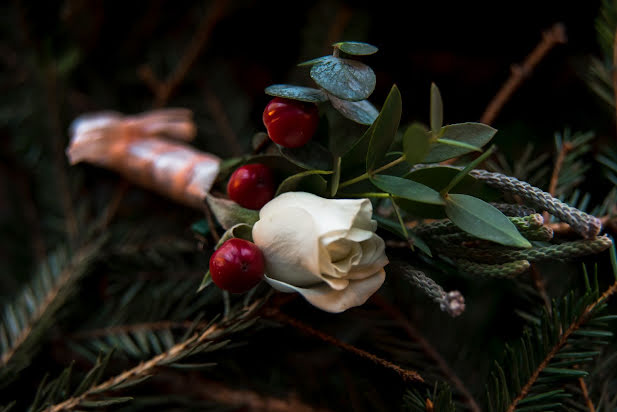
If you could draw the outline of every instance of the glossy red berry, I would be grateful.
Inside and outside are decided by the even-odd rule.
[[[273,198],[275,193],[275,183],[274,176],[270,168],[262,164],[248,164],[236,169],[229,179],[227,186],[227,191],[230,199],[242,206],[249,209],[258,210]]]
[[[319,117],[318,109],[315,104],[277,97],[270,101],[266,107],[263,114],[263,122],[267,130],[269,136],[275,143],[288,148],[294,148],[302,146],[308,142],[314,135],[318,125]]]
[[[234,293],[242,293],[248,291],[259,283],[263,277],[264,273],[264,259],[262,254],[258,247],[253,243],[239,238],[233,238],[228,240],[216,250],[210,258],[209,267],[212,280],[219,288]]]

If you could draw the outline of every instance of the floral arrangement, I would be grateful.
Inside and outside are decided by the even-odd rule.
[[[263,279],[277,291],[299,293],[309,302],[324,311],[339,312],[362,304],[380,288],[386,276],[388,260],[384,241],[376,232],[378,226],[403,239],[413,251],[454,265],[461,271],[493,276],[512,277],[529,269],[531,261],[570,258],[603,251],[611,245],[609,237],[599,235],[602,223],[596,218],[567,205],[547,193],[508,176],[474,169],[495,152],[495,146],[483,151],[497,131],[488,125],[473,122],[443,125],[443,103],[437,86],[431,85],[429,126],[417,122],[401,127],[402,96],[394,85],[379,112],[368,100],[376,85],[375,72],[357,58],[378,52],[375,46],[358,42],[335,42],[333,54],[299,64],[310,68],[310,76],[318,88],[279,84],[268,87],[265,92],[274,97],[262,113],[267,135],[257,134],[255,155],[223,161],[218,180],[226,185],[228,199],[207,194],[208,205],[226,231],[214,252],[202,288],[211,281],[229,292],[246,292]],[[464,309],[464,298],[456,291],[447,293],[429,278],[409,267],[410,279],[430,295],[450,314],[457,317]],[[546,211],[570,225],[582,239],[551,243],[554,233],[535,210]],[[472,155],[467,166],[451,166],[453,160]]]

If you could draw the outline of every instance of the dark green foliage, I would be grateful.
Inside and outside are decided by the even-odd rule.
[[[425,395],[423,397],[418,390],[408,390],[403,399],[404,409],[413,412],[425,412],[431,407],[433,412],[453,412],[457,410],[452,400],[452,393],[450,387],[444,383],[440,382],[435,384],[433,391],[427,390]]]
[[[504,362],[496,365],[487,386],[490,411],[518,410],[522,411],[543,410],[568,406],[565,400],[574,396],[564,388],[564,384],[588,375],[587,369],[596,356],[600,354],[599,349],[608,344],[613,335],[608,322],[614,320],[614,316],[605,316],[606,304],[598,285],[597,272],[591,284],[585,270],[584,277],[586,288],[584,295],[576,296],[572,291],[559,302],[554,302],[549,311],[545,310],[525,332],[522,338],[512,345],[507,345]],[[611,286],[612,293],[617,286],[616,283]],[[613,274],[617,282],[617,270]],[[615,248],[611,252],[615,257]]]

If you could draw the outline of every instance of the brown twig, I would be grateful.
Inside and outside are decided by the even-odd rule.
[[[474,412],[481,412],[480,408],[473,396],[459,377],[450,367],[445,360],[434,348],[417,330],[401,312],[380,296],[374,295],[371,300],[393,319],[397,321],[410,338],[420,346],[427,357],[431,359],[442,372],[445,377],[456,387],[458,391],[464,398],[465,403],[468,405],[470,410]]]
[[[78,396],[72,397],[56,405],[49,406],[44,412],[57,412],[75,409],[84,401],[93,396],[96,396],[111,389],[120,384],[132,379],[148,375],[167,360],[173,359],[194,345],[198,345],[208,340],[218,338],[220,332],[224,332],[225,325],[218,324],[214,324],[204,331],[200,333],[195,333],[190,337],[183,341],[173,346],[168,350],[121,373],[101,383],[90,388]],[[244,311],[243,318],[253,314],[256,308],[260,307],[261,301],[256,301]]]
[[[423,378],[415,371],[405,369],[373,354],[355,347],[323,332],[319,331],[304,323],[281,312],[277,309],[264,310],[264,316],[288,325],[293,327],[308,335],[312,336],[338,347],[346,351],[354,354],[386,368],[394,371],[407,381],[415,381],[424,382]]]
[[[591,304],[587,306],[579,318],[569,326],[567,330],[563,332],[559,340],[548,353],[532,374],[520,391],[518,395],[513,399],[506,412],[514,412],[519,402],[526,397],[532,387],[536,382],[540,374],[548,365],[553,358],[564,346],[571,335],[580,328],[594,309],[617,291],[617,282],[615,282],[595,301]]]
[[[336,42],[340,40],[345,29],[351,18],[352,14],[352,10],[348,6],[344,5],[340,5],[336,15],[333,22],[329,28],[327,36],[326,54],[330,52],[332,47],[331,45]]]
[[[590,398],[588,388],[583,377],[581,377],[577,380],[579,381],[579,385],[581,389],[583,397],[588,408],[589,412],[595,412],[595,408],[593,403]]]
[[[159,108],[164,106],[177,87],[178,87],[187,74],[199,55],[203,50],[215,26],[224,15],[227,5],[227,0],[215,0],[208,11],[204,16],[197,31],[182,57],[173,71],[167,77],[164,82],[159,82],[156,92],[154,107]]]
[[[572,145],[568,142],[564,142],[562,145],[557,157],[551,177],[548,190],[549,194],[554,197],[556,192],[560,173],[566,156],[571,149],[572,151]],[[544,212],[543,216],[545,222],[549,222],[549,212]]]
[[[485,110],[479,122],[487,124],[492,124],[503,107],[526,77],[528,77],[536,66],[555,45],[566,43],[567,39],[564,24],[558,23],[543,33],[542,39],[534,49],[525,59],[521,65],[513,65],[511,69],[511,75],[491,101]]]

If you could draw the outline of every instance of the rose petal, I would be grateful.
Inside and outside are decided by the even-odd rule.
[[[314,219],[315,231],[318,236],[328,233],[334,233],[338,231],[347,231],[354,226],[361,229],[374,231],[376,227],[376,222],[371,221],[372,209],[372,205],[368,199],[325,199],[309,193],[303,192],[287,192],[277,197],[265,205],[260,211],[260,219],[279,214],[283,211],[290,207],[300,207],[307,211]]]
[[[266,270],[272,278],[302,286],[306,286],[321,283],[321,274],[319,266],[319,247],[317,236],[314,232],[314,223],[311,215],[304,210],[296,207],[290,207],[275,215],[267,215],[254,224],[252,235],[254,242],[263,253],[266,265]]]
[[[381,269],[369,277],[359,280],[352,280],[346,288],[342,290],[335,290],[324,284],[311,287],[299,287],[264,276],[265,280],[274,288],[283,292],[298,292],[311,304],[325,311],[333,313],[339,313],[347,309],[364,304],[368,299],[372,295],[380,288],[385,279],[385,271]]]

